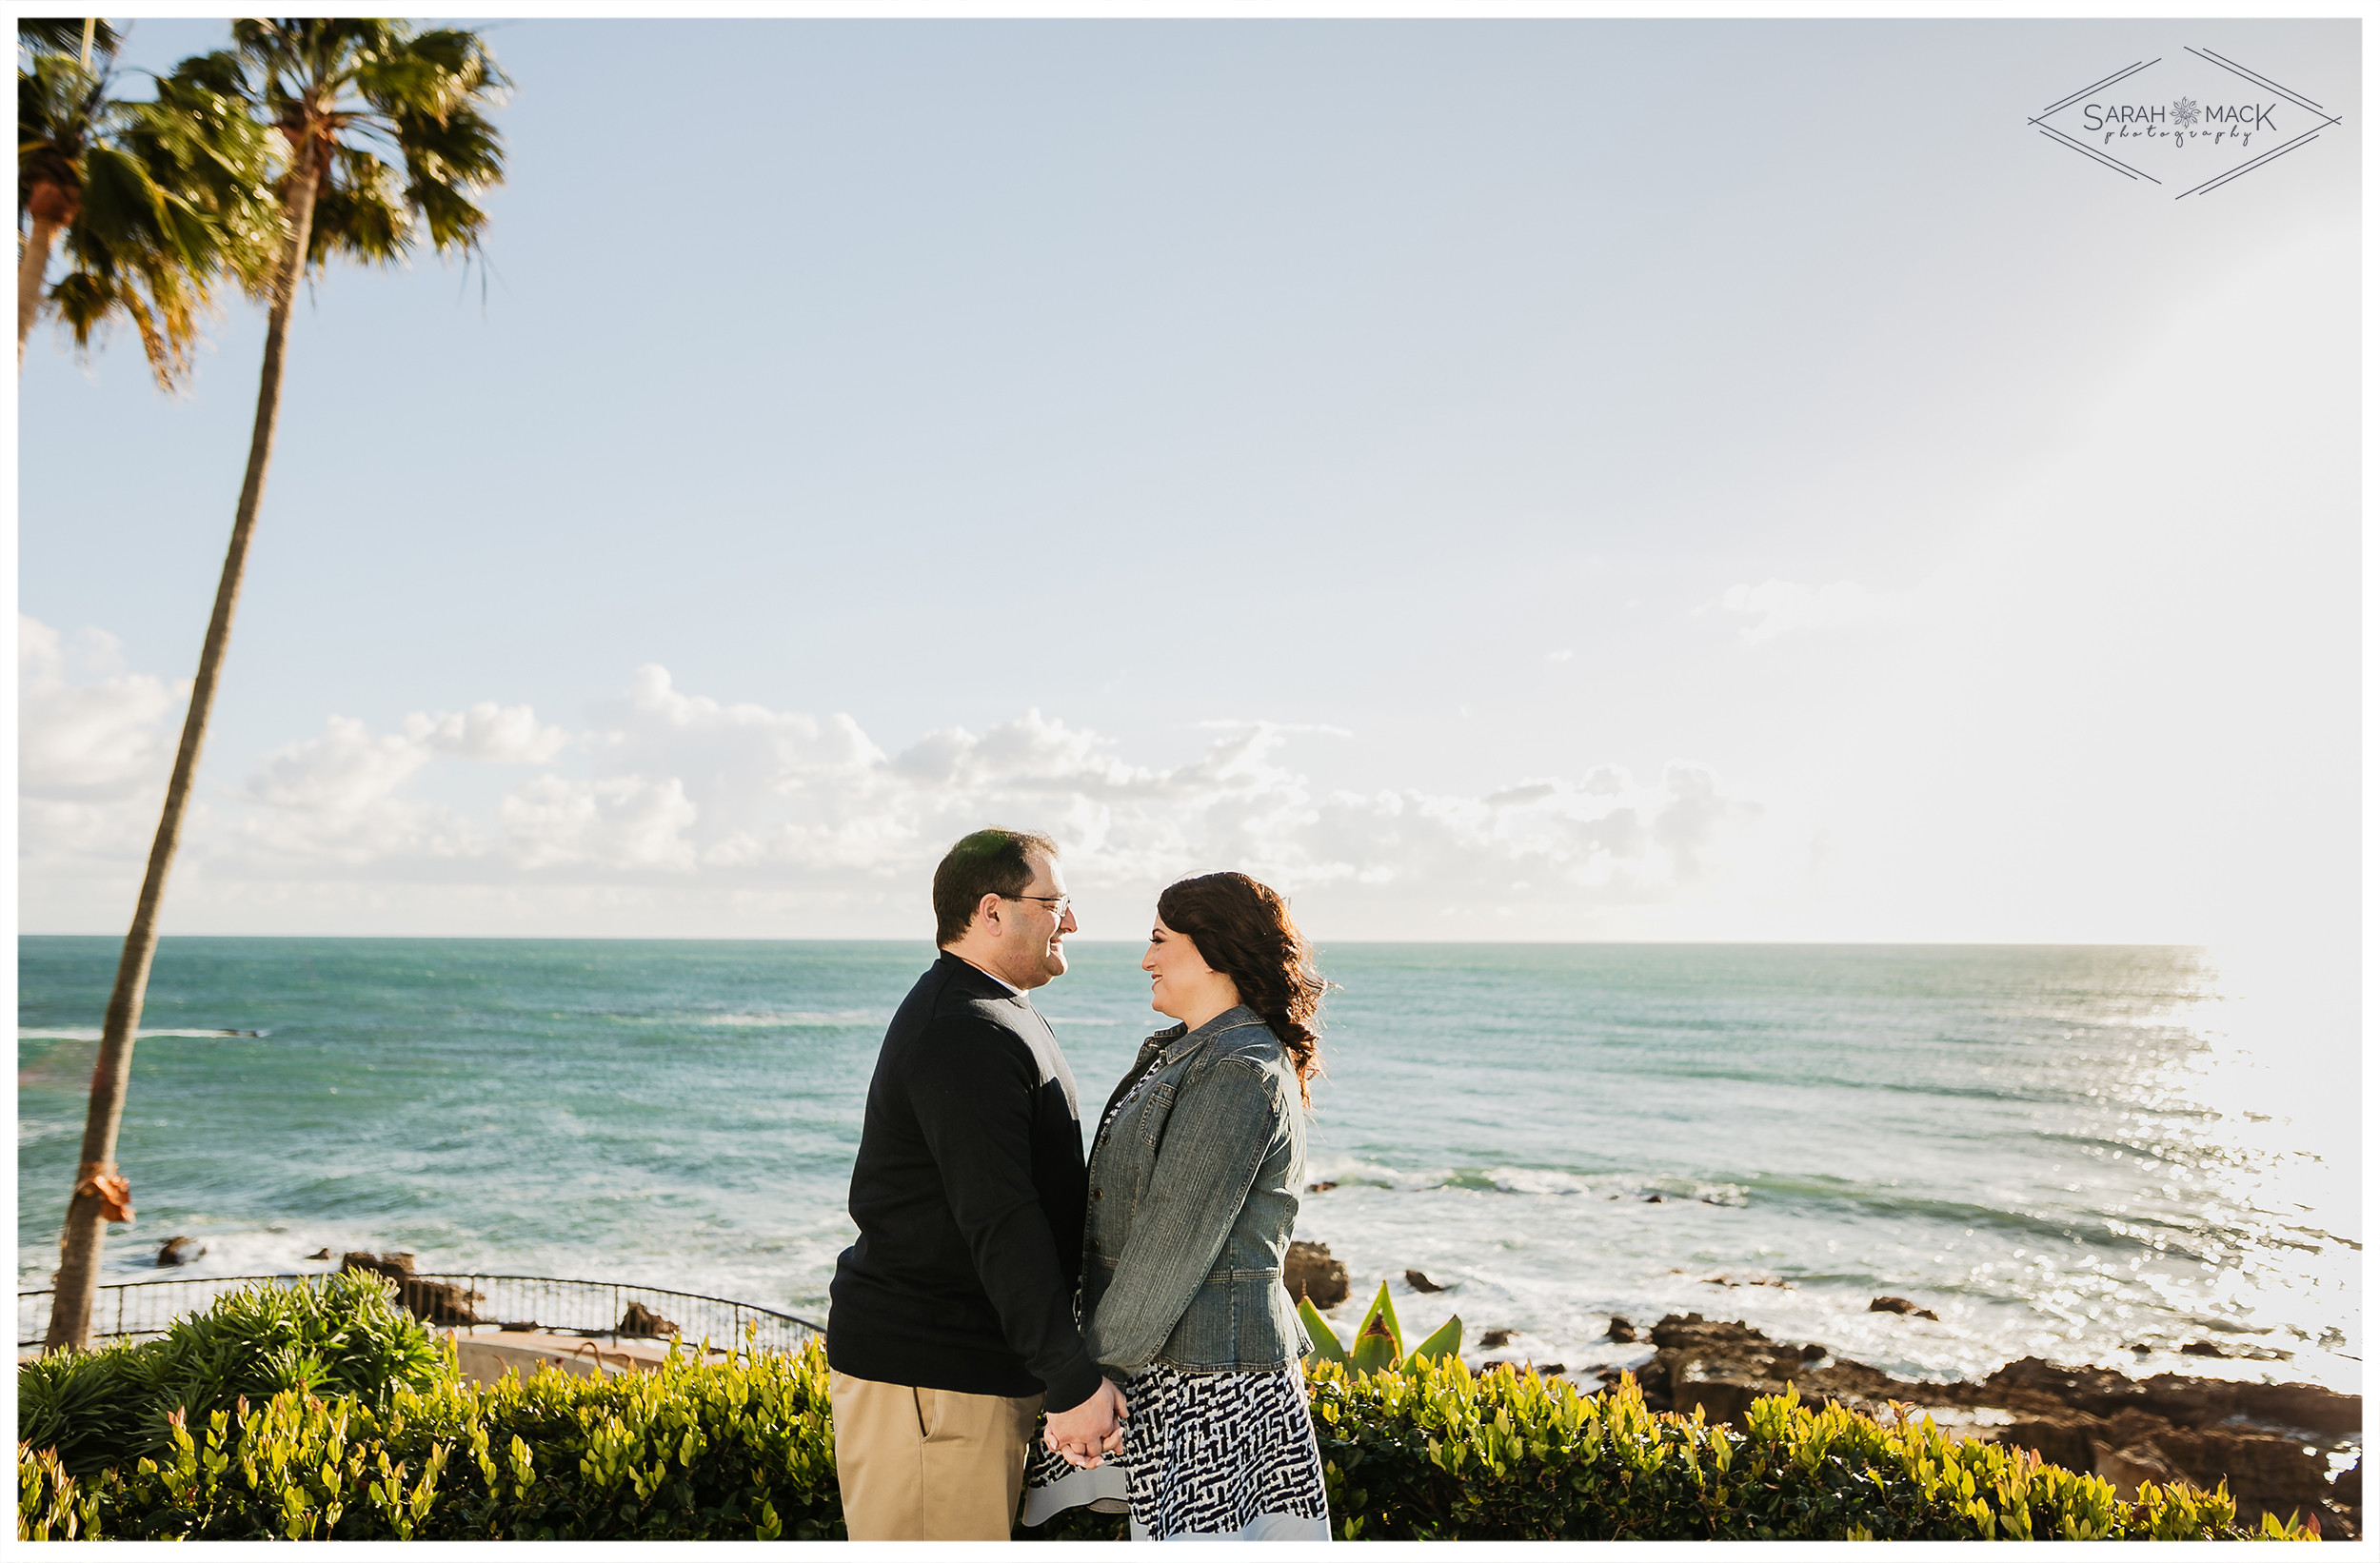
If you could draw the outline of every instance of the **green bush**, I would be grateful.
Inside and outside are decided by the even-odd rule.
[[[1478,1375],[1452,1357],[1362,1375],[1333,1362],[1309,1364],[1309,1389],[1337,1535],[1343,1539],[2241,1539],[2228,1492],[2148,1484],[2128,1503],[2105,1481],[2044,1464],[2030,1451],[1946,1439],[1928,1416],[1889,1426],[1835,1405],[1812,1411],[1786,1395],[1755,1400],[1742,1435],[1693,1417],[1648,1412],[1632,1377],[1606,1395],[1582,1395],[1569,1383],[1504,1370]],[[2269,1521],[2263,1533],[2279,1537],[2286,1528]]]
[[[486,1387],[460,1379],[450,1352],[434,1347],[423,1375],[411,1347],[381,1353],[395,1368],[385,1381],[294,1366],[351,1350],[373,1332],[332,1330],[292,1358],[183,1379],[210,1393],[283,1372],[303,1378],[266,1396],[164,1415],[161,1447],[144,1453],[133,1436],[95,1474],[31,1436],[35,1411],[97,1451],[111,1422],[72,1387],[116,1352],[26,1365],[50,1400],[27,1393],[19,1455],[21,1539],[842,1538],[823,1349],[724,1360],[680,1351],[656,1372],[591,1380],[550,1372]],[[1928,1419],[1887,1426],[1835,1407],[1812,1412],[1782,1396],[1755,1402],[1746,1435],[1645,1409],[1631,1381],[1602,1396],[1509,1371],[1476,1375],[1454,1357],[1415,1358],[1369,1375],[1321,1360],[1309,1365],[1309,1384],[1337,1533],[1341,1538],[2241,1538],[2228,1494],[2146,1485],[2127,1503],[2106,1484],[1994,1445],[1949,1443]],[[188,1341],[245,1339],[268,1306],[248,1296],[191,1324]],[[1121,1519],[1074,1510],[1030,1536],[1096,1538],[1121,1534]],[[355,1314],[384,1320],[386,1293],[328,1292]],[[109,1381],[158,1385],[114,1365]]]
[[[759,1355],[743,1364],[677,1353],[657,1372],[593,1380],[549,1372],[485,1387],[459,1378],[450,1353],[429,1388],[397,1387],[380,1411],[362,1401],[285,1391],[259,1404],[242,1398],[200,1422],[173,1415],[165,1452],[79,1481],[56,1460],[21,1445],[19,1537],[141,1539],[830,1538],[843,1536],[823,1356],[814,1343],[801,1354]]]
[[[181,1408],[201,1425],[242,1397],[260,1402],[285,1391],[384,1405],[399,1388],[428,1389],[443,1374],[442,1355],[426,1329],[395,1302],[392,1285],[376,1276],[349,1273],[292,1285],[260,1285],[224,1296],[206,1313],[183,1318],[161,1339],[37,1358],[19,1367],[19,1437],[39,1449],[55,1449],[67,1474],[84,1474],[169,1449],[169,1415]]]

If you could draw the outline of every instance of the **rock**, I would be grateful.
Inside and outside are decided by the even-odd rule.
[[[1694,1348],[1706,1352],[1728,1347],[1767,1347],[1770,1343],[1762,1332],[1739,1322],[1708,1321],[1698,1312],[1683,1316],[1668,1315],[1653,1327],[1651,1339],[1657,1348]]]
[[[1507,1344],[1514,1339],[1517,1333],[1513,1330],[1500,1328],[1484,1331],[1479,1342],[1481,1349],[1495,1349]]]
[[[483,1323],[472,1307],[482,1296],[450,1283],[417,1279],[414,1276],[414,1256],[411,1253],[373,1254],[350,1251],[342,1256],[341,1273],[361,1272],[378,1275],[395,1283],[399,1303],[417,1317],[435,1325],[467,1325]]]
[[[1332,1258],[1326,1244],[1293,1240],[1289,1247],[1283,1269],[1283,1284],[1293,1298],[1304,1297],[1319,1310],[1329,1310],[1345,1301],[1350,1291],[1346,1265]]]
[[[2326,1460],[2309,1453],[2297,1439],[2255,1431],[2211,1428],[2194,1430],[2171,1428],[2153,1436],[2153,1441],[2172,1466],[2203,1488],[2226,1481],[2240,1509],[2243,1522],[2253,1529],[2265,1512],[2286,1518],[2294,1511],[2302,1515],[2315,1512],[2330,1494]]]
[[[2062,1367],[2030,1356],[2008,1363],[1986,1378],[1980,1388],[2003,1404],[2033,1410],[2057,1405],[2107,1417],[2134,1406],[2185,1427],[2201,1427],[2239,1415],[2268,1424],[2324,1434],[2352,1433],[2362,1428],[2361,1399],[2306,1383],[2268,1384],[2197,1378],[2165,1373],[2141,1381],[2111,1369]]]
[[[645,1307],[641,1302],[630,1300],[615,1331],[620,1335],[664,1338],[680,1336],[684,1334],[680,1326]]]
[[[1559,1375],[1567,1371],[1565,1364],[1558,1362],[1534,1365],[1533,1371],[1542,1376]]]
[[[1800,1349],[1799,1356],[1805,1362],[1821,1360],[1828,1355],[1828,1349],[1821,1344],[1813,1342],[1803,1345]]]
[[[422,1280],[407,1280],[400,1285],[400,1301],[413,1314],[426,1322],[439,1325],[468,1325],[483,1322],[471,1306],[483,1298],[476,1291],[467,1291],[451,1283]]]
[[[2363,1458],[2360,1454],[2351,1468],[2338,1474],[2332,1484],[2332,1500],[2344,1508],[2359,1515],[2362,1505]]]
[[[1674,1367],[1670,1383],[1671,1409],[1686,1416],[1699,1409],[1707,1422],[1727,1424],[1744,1430],[1748,1409],[1755,1399],[1785,1391],[1782,1383],[1728,1370],[1725,1366],[1690,1358],[1679,1360]]]
[[[414,1267],[412,1254],[379,1255],[362,1251],[348,1251],[342,1256],[341,1273],[360,1271],[381,1275],[388,1278],[401,1282],[412,1275]]]
[[[366,1270],[398,1278],[411,1275],[415,1268],[415,1256],[410,1253],[373,1254],[366,1252],[350,1251],[343,1255],[342,1271]]]
[[[1642,1195],[1642,1202],[1658,1203],[1665,1202],[1664,1197],[1657,1192]]]
[[[2111,1483],[2119,1498],[2131,1501],[2144,1482],[2169,1484],[2184,1478],[2153,1443],[2144,1441],[2112,1451],[2102,1449],[2097,1457],[2093,1474]]]
[[[1938,1321],[1938,1316],[1933,1311],[1919,1308],[1908,1299],[1896,1296],[1880,1296],[1873,1299],[1869,1307],[1869,1312],[1885,1312],[1931,1320]]]
[[[2001,1430],[1997,1441],[2005,1445],[2034,1451],[2043,1461],[2077,1473],[2092,1472],[2096,1466],[2095,1434],[2103,1425],[2097,1418],[2072,1412],[2060,1412],[2015,1420]]]
[[[1632,1321],[1623,1316],[1614,1316],[1610,1320],[1607,1332],[1607,1338],[1616,1342],[1636,1342],[1638,1338],[1636,1330]]]
[[[2243,1383],[2229,1385],[2235,1412],[2266,1422],[2325,1434],[2359,1432],[2363,1425],[2360,1395],[2341,1395],[2315,1385],[2301,1383],[2271,1384]]]
[[[307,1256],[309,1261],[325,1261],[333,1257],[330,1251],[327,1246]]]
[[[1404,1273],[1404,1279],[1415,1292],[1425,1294],[1442,1292],[1447,1288],[1431,1280],[1425,1274],[1416,1269],[1407,1269]]]
[[[1317,1193],[1329,1192],[1339,1186],[1336,1181],[1324,1180],[1308,1185],[1306,1192],[1311,1193]]]
[[[155,1264],[160,1267],[181,1266],[192,1262],[207,1254],[207,1245],[201,1240],[186,1236],[176,1236],[170,1237],[162,1244],[155,1258]]]
[[[2193,1340],[2183,1343],[2178,1349],[2179,1354],[2220,1358],[2229,1355],[2221,1347],[2211,1341],[2202,1340]]]

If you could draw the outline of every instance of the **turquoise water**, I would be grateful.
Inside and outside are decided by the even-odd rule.
[[[1299,1228],[1348,1262],[1361,1296],[1387,1278],[1410,1330],[1459,1312],[1471,1328],[1517,1331],[1507,1352],[1585,1372],[1642,1355],[1603,1339],[1608,1317],[1698,1310],[1920,1375],[1972,1375],[2028,1353],[2136,1368],[2300,1378],[2360,1388],[2355,1146],[2315,1142],[2289,1116],[2294,1084],[2201,951],[2165,948],[1356,945],[1322,952],[1334,979],[1309,1177],[1339,1185],[1307,1198]],[[141,1215],[110,1241],[108,1279],[150,1278],[156,1243],[181,1233],[208,1242],[199,1274],[297,1270],[316,1249],[410,1249],[423,1266],[626,1279],[739,1297],[822,1318],[866,1079],[885,1020],[931,952],[902,943],[169,939],[156,960],[120,1152]],[[20,939],[19,1285],[47,1284],[116,944],[112,939]],[[1070,975],[1037,995],[1095,1103],[1154,1026],[1135,945],[1075,943]],[[1868,1312],[1877,1293],[1910,1296],[1938,1323]],[[2192,1339],[2246,1355],[2225,1362],[2175,1353]],[[1408,1267],[1448,1289],[1414,1294]]]

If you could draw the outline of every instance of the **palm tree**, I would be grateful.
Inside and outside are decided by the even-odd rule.
[[[171,389],[186,377],[201,314],[227,270],[252,287],[261,284],[275,257],[280,213],[268,186],[268,131],[254,121],[237,91],[237,61],[227,53],[186,60],[144,103],[114,97],[116,32],[97,23],[31,19],[20,23],[19,38],[29,59],[19,74],[20,220],[30,222],[20,260],[18,312],[20,368],[30,332],[43,307],[48,267],[62,239],[69,271],[46,296],[87,353],[99,327],[119,315],[133,323],[161,388]]]
[[[419,31],[400,21],[336,18],[236,21],[232,30],[248,100],[283,141],[288,166],[279,183],[285,245],[268,290],[269,312],[251,445],[219,585],[164,807],[107,1012],[76,1181],[69,1208],[47,1344],[51,1349],[86,1346],[106,1220],[129,1196],[112,1162],[135,1036],[157,939],[156,922],[218,679],[275,437],[290,311],[299,283],[336,255],[382,265],[404,259],[425,234],[440,254],[476,255],[487,219],[475,202],[503,176],[502,143],[486,112],[501,102],[507,84],[479,34],[463,29]]]

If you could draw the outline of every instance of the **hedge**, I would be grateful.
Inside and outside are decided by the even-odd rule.
[[[354,1315],[338,1346],[226,1362],[188,1381],[230,1402],[165,1413],[155,1423],[95,1408],[89,1383],[164,1384],[151,1357],[189,1364],[194,1341],[243,1338],[228,1328],[21,1368],[20,1455],[19,1539],[483,1538],[843,1538],[823,1348],[725,1360],[679,1352],[656,1372],[592,1380],[553,1373],[477,1386],[376,1283],[318,1295],[313,1318]],[[2029,1452],[1947,1440],[1925,1417],[1885,1425],[1835,1406],[1813,1410],[1781,1396],[1755,1402],[1744,1434],[1645,1408],[1631,1380],[1600,1396],[1508,1370],[1480,1375],[1447,1357],[1367,1373],[1318,1360],[1308,1376],[1337,1534],[1343,1539],[1725,1538],[2245,1538],[2227,1493],[2146,1484],[2127,1502],[2104,1481],[2042,1464]],[[354,1343],[393,1339],[398,1372],[379,1385],[302,1365],[362,1361]],[[1090,1538],[1121,1534],[1121,1519],[1075,1511],[1028,1536]],[[249,1296],[214,1312],[253,1322],[272,1306]],[[306,1378],[252,1399],[236,1387],[278,1375]],[[2312,1535],[2268,1519],[2263,1535]],[[421,1383],[408,1370],[426,1352],[433,1369]]]
[[[260,1401],[285,1390],[383,1406],[398,1389],[427,1390],[451,1372],[424,1325],[390,1301],[387,1281],[351,1272],[302,1286],[257,1286],[221,1296],[207,1312],[178,1320],[163,1339],[112,1345],[91,1353],[43,1356],[19,1366],[19,1439],[56,1450],[69,1473],[85,1475],[142,1454],[163,1455],[171,1446],[167,1417],[181,1408],[200,1422],[244,1396]]]

